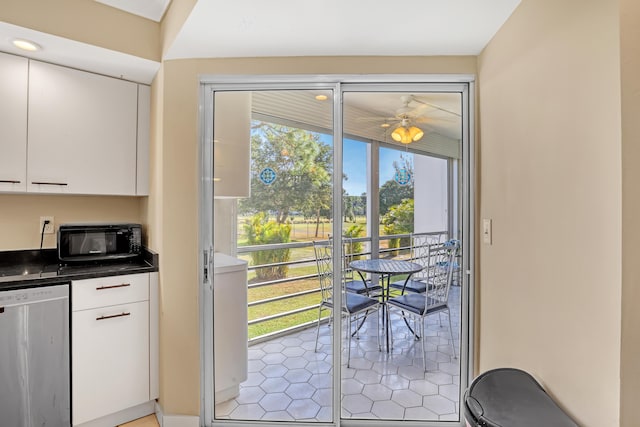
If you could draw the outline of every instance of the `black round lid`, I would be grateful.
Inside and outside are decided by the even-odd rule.
[[[465,401],[467,408],[478,421],[480,426],[493,427],[577,427],[578,425],[564,412],[558,406],[530,374],[520,370],[511,368],[502,368],[486,372],[474,380],[467,391]]]

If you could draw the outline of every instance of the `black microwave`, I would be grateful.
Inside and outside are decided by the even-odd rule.
[[[138,257],[141,253],[142,245],[141,224],[119,223],[111,224],[64,224],[60,225],[57,236],[58,259],[62,262],[78,262],[120,260]]]

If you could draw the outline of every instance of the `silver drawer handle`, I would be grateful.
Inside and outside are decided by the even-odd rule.
[[[121,317],[130,316],[130,312],[121,312],[123,313],[113,315],[101,316],[96,318],[97,321]]]
[[[130,283],[124,283],[122,284],[114,285],[97,287],[96,290],[103,290],[119,288],[131,286]]]
[[[0,183],[4,183],[17,184],[21,182],[22,181],[16,180],[0,180]]]
[[[46,182],[34,181],[36,182],[32,182],[32,184],[37,185],[53,185],[62,186],[66,186],[69,184],[65,183],[50,182]]]

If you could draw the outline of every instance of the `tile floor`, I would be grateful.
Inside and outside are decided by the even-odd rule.
[[[411,420],[459,420],[458,407],[460,391],[460,369],[459,358],[453,358],[451,343],[446,315],[442,315],[442,327],[437,315],[430,316],[426,323],[427,373],[423,369],[421,341],[415,341],[397,312],[392,318],[394,345],[391,353],[379,352],[376,337],[375,316],[371,316],[361,330],[359,340],[352,339],[350,368],[346,368],[346,350],[343,344],[343,355],[341,413],[342,418],[359,419]],[[321,328],[318,352],[314,352],[316,327],[251,346],[249,350],[249,377],[242,385],[239,396],[215,406],[215,418],[220,419],[249,420],[309,421],[330,422],[332,414],[332,398],[331,331],[325,323]],[[450,297],[456,352],[459,356],[459,315],[460,287],[452,287]]]

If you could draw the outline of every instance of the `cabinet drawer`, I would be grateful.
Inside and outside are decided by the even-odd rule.
[[[147,301],[149,298],[149,273],[141,273],[141,274],[113,276],[73,281],[71,286],[72,290],[72,311],[76,311],[109,306],[140,301]]]

